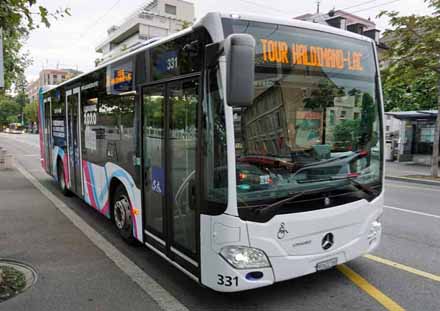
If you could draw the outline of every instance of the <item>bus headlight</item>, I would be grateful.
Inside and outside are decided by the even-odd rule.
[[[249,269],[270,267],[270,263],[265,253],[261,250],[254,248],[243,246],[226,246],[221,249],[220,254],[225,260],[235,268],[240,269]]]

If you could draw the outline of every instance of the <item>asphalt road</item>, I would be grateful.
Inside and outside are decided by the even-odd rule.
[[[110,222],[105,219],[77,198],[65,198],[58,191],[54,182],[40,169],[38,135],[14,135],[0,134],[0,145],[16,156],[17,161],[79,216],[96,230],[108,241],[190,310],[387,310],[391,310],[394,306],[386,303],[389,298],[397,305],[408,310],[440,310],[440,187],[393,181],[386,181],[385,211],[383,217],[384,234],[381,245],[371,257],[365,257],[354,260],[346,265],[358,275],[351,279],[345,275],[338,269],[334,269],[284,282],[269,287],[247,292],[225,295],[201,287],[147,248],[126,246],[119,237]],[[130,300],[145,299],[150,297],[134,297],[129,293],[130,289],[116,286],[114,290],[122,297],[126,293]],[[99,275],[107,271],[94,271]],[[375,286],[373,291],[369,285]]]

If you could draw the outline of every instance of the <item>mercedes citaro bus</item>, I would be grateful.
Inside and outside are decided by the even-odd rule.
[[[121,56],[40,94],[40,133],[42,166],[57,181],[63,194],[75,194],[114,223],[124,240],[141,242],[199,283],[217,291],[230,292],[256,288],[333,267],[372,251],[380,242],[383,205],[383,160],[382,99],[375,43],[367,37],[322,25],[300,21],[214,13],[209,13],[185,30],[162,39],[153,39]]]

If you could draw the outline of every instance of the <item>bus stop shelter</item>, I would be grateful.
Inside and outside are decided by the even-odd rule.
[[[398,152],[397,161],[402,162],[411,161],[416,163],[430,165],[431,163],[433,147],[435,123],[437,117],[438,111],[434,110],[424,110],[422,111],[389,112],[386,114],[392,116],[400,121]]]

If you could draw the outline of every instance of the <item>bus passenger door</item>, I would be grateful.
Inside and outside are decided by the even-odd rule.
[[[151,244],[155,244],[155,247],[165,251],[165,224],[164,220],[165,210],[165,162],[164,158],[165,142],[165,85],[158,85],[144,88],[143,97],[143,171],[143,199],[145,211],[145,228]]]
[[[199,100],[199,77],[144,87],[143,92],[143,177],[144,181],[143,198],[145,214],[146,241],[163,252],[190,272],[196,275],[198,270],[197,243],[198,239],[199,217],[196,198],[198,193],[197,184],[196,160],[197,150],[197,115]]]
[[[82,184],[82,175],[81,142],[80,128],[81,124],[80,101],[80,93],[79,88],[74,88],[76,89],[66,92],[66,97],[67,130],[68,153],[70,189],[71,190],[78,195],[83,195]]]
[[[52,115],[51,98],[48,98],[44,100],[44,125],[45,123],[44,132],[44,138],[43,136],[44,142],[46,158],[45,160],[46,167],[46,171],[52,173],[56,173],[51,171],[52,164],[51,160],[52,146],[53,148],[52,137]]]
[[[199,99],[199,79],[193,79],[181,80],[169,83],[167,89],[167,104],[169,113],[167,154],[168,174],[168,220],[171,224],[170,229],[170,236],[171,250],[174,255],[181,257],[196,267],[197,238],[198,232],[197,195],[196,159],[197,151],[197,114]]]

